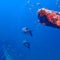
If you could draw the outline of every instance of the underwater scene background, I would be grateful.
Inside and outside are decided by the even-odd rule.
[[[60,29],[47,26],[43,26],[43,25],[37,22],[38,18],[37,14],[37,10],[41,8],[46,8],[56,11],[58,11],[59,13],[60,9],[60,0],[0,0],[0,60],[60,60]],[[27,27],[31,30],[32,34],[32,36],[28,35],[30,34],[25,34],[22,30],[23,27]],[[26,42],[24,42],[25,40],[28,41],[27,44],[23,44]]]

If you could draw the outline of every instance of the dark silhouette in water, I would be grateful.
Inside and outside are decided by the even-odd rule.
[[[32,31],[27,27],[23,27],[22,30],[25,34],[26,33],[30,34],[31,37],[32,35]]]
[[[31,45],[29,44],[31,43],[26,40],[24,40],[23,43],[24,46],[28,48],[30,48]]]

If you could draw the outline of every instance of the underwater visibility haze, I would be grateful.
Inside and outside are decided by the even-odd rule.
[[[60,60],[60,4],[60,0],[0,0],[0,60]],[[55,16],[57,15],[59,18],[59,22],[58,24],[59,28],[53,27],[52,25],[48,26],[42,25],[44,24],[39,23],[40,20],[39,19],[40,15],[39,16],[38,18],[38,11],[40,9],[43,8],[54,11],[56,12],[56,10],[59,14],[55,13],[57,14],[53,16],[56,18]],[[44,20],[43,16],[41,20]],[[50,15],[46,15],[49,16],[50,19]],[[39,14],[42,14],[40,12]],[[50,20],[49,21],[50,23]]]

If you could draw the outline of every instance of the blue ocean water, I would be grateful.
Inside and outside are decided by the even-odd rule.
[[[60,1],[58,0],[0,0],[0,52],[4,52],[1,54],[0,55],[0,60],[56,60],[60,60],[60,29],[50,27],[46,26],[41,25],[43,24],[36,23],[36,22],[38,19],[37,14],[37,10],[41,8],[46,8],[57,11],[60,11],[59,4],[60,6]],[[25,26],[29,28],[30,29],[31,29],[33,35],[32,38],[29,34],[25,34],[22,32],[22,28],[25,27]],[[29,49],[23,45],[23,41],[25,40],[28,40],[29,41],[31,45],[30,49]],[[1,59],[2,57],[2,56],[6,58],[7,59]],[[35,4],[37,3],[40,3],[40,5]],[[57,5],[55,4],[58,3]]]

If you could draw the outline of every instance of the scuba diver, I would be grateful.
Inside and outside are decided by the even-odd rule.
[[[22,30],[25,34],[26,33],[30,34],[31,37],[32,35],[32,31],[27,27],[23,27]]]
[[[23,44],[24,46],[28,48],[30,48],[30,46],[31,46],[29,41],[25,40],[24,39]]]

